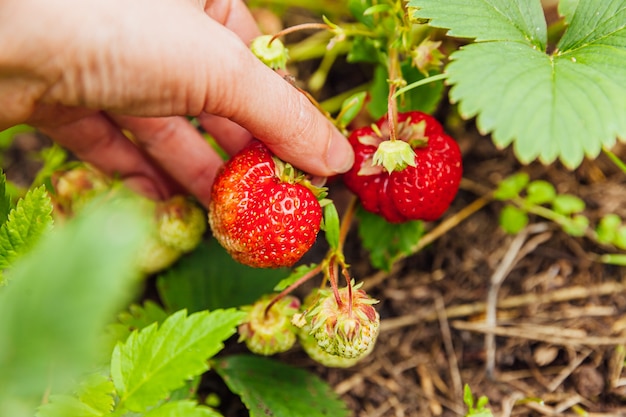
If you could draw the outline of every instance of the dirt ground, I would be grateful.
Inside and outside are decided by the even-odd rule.
[[[624,269],[595,262],[593,256],[607,250],[583,238],[571,238],[557,226],[540,218],[532,218],[528,229],[516,236],[507,235],[499,228],[497,220],[502,203],[488,200],[488,195],[501,178],[522,169],[533,179],[545,179],[555,184],[559,192],[571,192],[583,198],[587,204],[586,214],[594,224],[605,213],[615,213],[625,217],[625,177],[603,156],[572,172],[557,165],[547,167],[537,164],[521,167],[509,151],[496,151],[489,139],[473,133],[460,132],[459,140],[464,152],[465,173],[461,191],[445,217],[432,227],[459,222],[422,251],[399,262],[390,273],[375,271],[368,265],[366,253],[355,244],[346,255],[354,276],[364,281],[366,290],[380,300],[378,307],[382,320],[380,337],[372,355],[354,368],[345,370],[327,369],[315,365],[299,351],[282,356],[285,361],[312,369],[329,382],[346,401],[356,417],[460,416],[467,412],[462,400],[463,385],[468,383],[475,395],[487,395],[494,416],[626,416],[626,373],[623,369],[626,343],[626,285]]]

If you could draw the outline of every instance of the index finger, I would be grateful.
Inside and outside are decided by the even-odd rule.
[[[300,169],[315,175],[328,176],[347,171],[352,165],[354,158],[352,149],[343,135],[312,105],[308,99],[279,75],[256,59],[249,50],[241,51],[241,45],[219,48],[218,52],[227,52],[226,56],[221,57],[222,66],[228,68],[223,73],[228,75],[228,80],[218,80],[227,84],[228,88],[221,84],[209,89],[211,93],[228,91],[216,99],[222,102],[216,103],[215,96],[207,98],[205,111],[227,117],[244,127],[253,135],[265,143],[280,157],[292,163]],[[249,10],[241,0],[229,0],[224,2],[218,1],[205,3],[205,11],[215,20],[235,32],[246,45],[260,33]]]

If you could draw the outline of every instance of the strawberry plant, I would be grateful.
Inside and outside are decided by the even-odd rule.
[[[381,336],[394,325],[384,325],[399,303],[420,297],[423,286],[395,292],[363,279],[369,270],[382,280],[409,269],[401,260],[438,258],[437,280],[446,280],[446,252],[419,253],[488,204],[499,215],[487,217],[507,233],[524,237],[531,223],[545,221],[581,246],[595,265],[626,266],[626,223],[618,212],[591,212],[597,204],[542,177],[527,174],[532,166],[558,167],[570,173],[603,155],[626,174],[616,143],[626,136],[626,0],[561,0],[552,17],[540,0],[350,0],[335,2],[255,0],[249,6],[289,25],[254,39],[249,49],[270,68],[298,76],[285,78],[343,132],[355,151],[355,164],[346,174],[323,181],[276,157],[260,140],[226,159],[212,187],[210,206],[203,210],[190,195],[157,202],[134,194],[118,182],[75,160],[55,144],[39,154],[41,168],[28,187],[0,177],[0,382],[0,416],[232,416],[235,403],[249,416],[301,417],[363,415],[355,401],[345,403],[332,388],[353,384],[352,370],[376,360]],[[490,138],[500,156],[512,155],[510,170],[463,179],[465,167],[481,165],[471,150]],[[455,415],[490,416],[486,396],[475,400],[467,384],[463,392],[451,362],[452,386],[446,407]],[[420,392],[433,415],[442,415],[432,391],[449,383],[427,375],[419,362]],[[22,126],[0,133],[0,147],[9,149],[16,135],[31,131]],[[401,344],[411,370],[424,346]],[[290,6],[307,9],[306,23],[290,21]],[[436,309],[442,333],[449,332],[445,308]],[[447,355],[456,355],[450,334],[443,341]],[[343,372],[331,388],[328,367]],[[483,254],[479,264],[492,262],[491,255]],[[345,81],[346,68],[357,77]],[[408,408],[404,416],[426,408]],[[480,197],[467,204],[472,192]]]

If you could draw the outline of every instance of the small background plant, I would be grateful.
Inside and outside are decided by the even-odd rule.
[[[294,86],[310,97],[346,134],[389,113],[417,110],[434,115],[461,147],[464,172],[460,190],[446,214],[438,221],[392,224],[360,207],[338,178],[328,182],[328,197],[336,203],[325,208],[325,226],[312,250],[293,268],[255,269],[234,262],[206,231],[198,245],[149,275],[137,268],[136,255],[155,233],[151,205],[108,183],[105,198],[89,199],[84,209],[65,222],[55,216],[54,173],[75,166],[70,156],[24,125],[0,133],[3,173],[0,183],[0,416],[289,416],[491,416],[582,415],[612,416],[625,413],[626,287],[624,283],[626,229],[624,149],[617,139],[626,138],[626,0],[470,0],[348,1],[256,0],[248,2],[268,35],[280,34],[288,53],[287,68],[295,78]],[[374,305],[382,320],[375,348],[356,363],[319,365],[298,345],[271,358],[252,355],[236,334],[249,306],[263,296],[275,295],[310,275],[292,294],[303,298],[323,282],[315,277],[332,254],[379,304]]]

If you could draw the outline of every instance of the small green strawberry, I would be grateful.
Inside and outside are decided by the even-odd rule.
[[[140,247],[139,252],[135,258],[137,266],[142,274],[146,275],[150,275],[166,269],[172,265],[182,256],[182,252],[167,245],[161,241],[156,233],[152,233],[144,243]]]
[[[336,368],[348,368],[354,366],[373,351],[374,344],[371,344],[369,350],[359,357],[353,358],[347,358],[329,353],[320,346],[316,338],[311,333],[310,326],[306,325],[298,331],[298,339],[300,344],[309,357],[318,363],[327,367]]]
[[[310,328],[309,332],[316,340],[320,348],[329,354],[350,359],[362,358],[370,353],[377,338],[380,322],[379,315],[373,306],[377,301],[368,296],[359,286],[338,288],[338,299],[330,289],[319,289],[316,298],[310,307],[301,315],[294,316],[293,323],[303,328]]]
[[[51,197],[54,207],[54,214],[57,219],[63,219],[72,217],[96,197],[106,192],[111,188],[112,184],[111,180],[102,173],[88,165],[79,165],[72,168],[54,172],[51,177],[52,192]]]
[[[284,70],[289,57],[288,50],[279,39],[272,39],[273,35],[262,35],[255,38],[250,45],[251,52],[264,63],[272,69],[280,69]]]
[[[204,211],[198,206],[189,200],[182,196],[176,196],[168,200],[158,202],[155,211],[158,230],[158,235],[164,244],[185,253],[195,249],[200,242],[207,226]]]
[[[289,267],[296,263],[312,246],[320,229],[322,218],[322,209],[319,201],[324,197],[324,190],[311,185],[304,175],[293,167],[277,159],[262,142],[255,141],[229,160],[224,166],[214,182],[209,210],[209,221],[213,234],[218,241],[236,261],[252,267],[265,268]]]
[[[299,311],[300,302],[296,297],[286,296],[278,301],[267,310],[268,306],[275,296],[266,295],[250,306],[242,307],[248,314],[244,322],[238,328],[240,342],[244,341],[249,350],[254,353],[267,356],[289,350],[295,344],[297,328],[290,323],[293,315]]]
[[[157,202],[138,196],[137,200],[147,215],[153,217],[150,236],[142,246],[137,257],[137,262],[142,272],[147,275],[156,273],[173,265],[182,255],[195,249],[201,241],[206,228],[205,214],[201,208],[191,200],[181,196],[175,196],[167,200]]]

